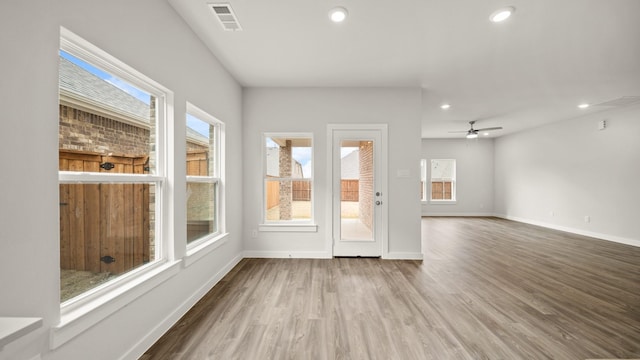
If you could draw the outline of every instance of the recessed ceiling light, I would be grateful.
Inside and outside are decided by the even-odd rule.
[[[329,17],[333,23],[339,23],[343,22],[346,18],[348,14],[348,12],[345,8],[341,7],[335,7],[329,11]]]
[[[489,134],[490,133],[486,132],[482,134],[485,136],[489,136]]]
[[[589,107],[591,105],[587,103],[583,103],[579,105],[578,104],[578,108],[583,109],[585,109]]]
[[[446,110],[450,108],[451,107],[450,104],[445,104],[447,103],[443,104],[439,107],[441,107],[441,109]]]
[[[510,6],[506,7],[504,7],[499,9],[492,13],[490,17],[490,21],[497,23],[497,22],[501,22],[505,20],[510,17],[515,10],[515,8]]]

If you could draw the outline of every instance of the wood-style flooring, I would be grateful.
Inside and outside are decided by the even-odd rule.
[[[557,359],[640,358],[640,248],[575,235],[495,218],[422,218],[424,261],[403,261],[357,258],[342,258],[326,260],[287,259],[244,259],[147,352],[141,359],[505,359]]]

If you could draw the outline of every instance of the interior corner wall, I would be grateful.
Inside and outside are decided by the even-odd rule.
[[[388,135],[389,193],[386,199],[389,205],[389,254],[395,257],[421,257],[419,202],[419,174],[421,89],[333,88],[246,88],[243,95],[244,187],[244,240],[245,256],[274,257],[330,257],[333,253],[327,241],[331,235],[331,219],[327,217],[327,201],[331,196],[326,174],[330,165],[327,155],[327,124],[388,124]],[[262,177],[262,137],[265,132],[301,132],[313,134],[313,181],[314,203],[313,212],[319,231],[306,233],[276,232],[261,232],[256,230],[262,221],[263,192]],[[397,177],[398,170],[409,170],[409,177]]]
[[[58,55],[61,25],[174,92],[177,137],[185,135],[184,115],[187,100],[225,122],[227,164],[242,163],[241,105],[242,89],[165,0],[114,0],[108,1],[86,0],[1,0],[0,5],[0,45],[2,49],[0,92],[3,116],[0,136],[0,316],[43,317],[43,327],[0,349],[0,359],[32,359],[41,356],[45,359],[134,359],[180,316],[212,283],[242,256],[241,228],[242,208],[242,171],[240,166],[226,166],[227,242],[188,267],[182,267],[172,278],[118,310],[55,350],[49,347],[50,331],[60,320],[59,291],[58,117]],[[176,182],[169,185],[176,189],[176,241],[186,242],[185,197],[178,189],[186,188],[183,167],[176,168]],[[185,143],[178,141],[174,150],[177,163],[186,155]],[[185,250],[178,250],[178,260]]]
[[[430,179],[430,159],[456,159],[456,203],[422,202],[422,216],[493,216],[494,198],[494,139],[422,139],[421,159],[427,159],[427,179]],[[430,191],[429,185],[426,193]]]
[[[640,246],[640,228],[637,223],[640,212],[640,187],[637,182],[640,177],[640,106],[600,111],[596,108],[587,110],[591,114],[495,139],[495,213],[502,217],[614,241]],[[601,119],[606,121],[606,128],[598,131],[598,123]]]

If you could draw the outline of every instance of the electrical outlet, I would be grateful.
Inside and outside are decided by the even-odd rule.
[[[255,228],[253,231],[252,229],[251,237],[253,238],[257,238],[258,236],[258,232]]]

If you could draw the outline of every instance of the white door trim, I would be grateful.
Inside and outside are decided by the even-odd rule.
[[[334,131],[349,130],[373,130],[380,131],[381,139],[380,150],[380,172],[378,189],[382,192],[385,201],[380,205],[381,217],[381,232],[380,237],[382,249],[381,250],[381,256],[383,259],[388,258],[389,253],[388,238],[388,203],[389,199],[388,192],[388,124],[327,124],[327,170],[326,210],[326,218],[327,223],[326,232],[327,236],[325,246],[327,253],[333,257],[334,252],[333,245],[333,209],[333,151]]]

